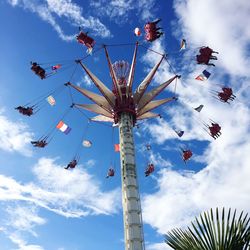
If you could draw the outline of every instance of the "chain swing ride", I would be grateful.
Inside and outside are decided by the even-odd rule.
[[[80,44],[87,47],[87,56],[82,59],[75,60],[75,63],[80,66],[98,89],[101,94],[98,94],[76,85],[70,81],[26,104],[15,108],[20,114],[30,117],[37,113],[44,105],[44,99],[52,106],[56,103],[55,97],[60,94],[65,87],[68,88],[71,95],[72,103],[57,122],[48,132],[37,140],[31,142],[34,147],[42,148],[46,147],[52,138],[56,128],[66,134],[70,134],[71,128],[64,122],[64,118],[73,107],[85,115],[88,121],[76,153],[65,168],[67,170],[74,169],[80,161],[80,150],[82,146],[87,147],[91,147],[93,143],[85,138],[90,122],[110,123],[119,127],[119,144],[115,145],[120,153],[123,213],[124,221],[125,250],[141,250],[145,249],[141,211],[140,198],[138,187],[136,166],[135,159],[135,149],[133,135],[133,127],[139,127],[139,121],[151,118],[162,117],[157,113],[151,111],[160,106],[177,100],[176,93],[172,97],[156,100],[154,99],[167,88],[171,83],[180,79],[180,75],[175,74],[169,79],[160,84],[148,90],[148,88],[153,78],[163,61],[166,60],[171,67],[166,55],[148,48],[143,44],[150,43],[160,38],[163,35],[162,28],[158,27],[158,23],[162,20],[159,19],[155,21],[146,23],[144,27],[145,35],[145,41],[134,43],[134,50],[131,67],[128,62],[123,60],[112,63],[108,49],[109,45],[103,45],[98,49],[93,48],[97,45],[94,39],[89,36],[87,32],[80,31],[76,38]],[[142,47],[147,49],[160,55],[160,59],[133,92],[133,84],[138,51],[138,47]],[[103,49],[107,61],[112,82],[112,89],[109,89],[83,62],[84,59],[94,54]],[[67,68],[64,64],[60,63],[46,67],[36,62],[31,62],[31,70],[42,80],[52,76]],[[216,66],[209,60],[217,60],[217,57],[212,54],[219,54],[207,46],[199,47],[199,53],[196,57],[197,64],[212,66]],[[227,103],[234,100],[235,96],[231,88],[226,86],[222,86],[221,91],[213,91],[211,95],[222,102]],[[216,122],[210,120],[211,124],[203,122],[203,127],[210,136],[216,139],[221,135],[221,126]],[[92,104],[76,104],[73,99],[71,89],[75,90],[93,102]],[[182,159],[185,163],[191,159],[193,152],[188,148],[181,148]],[[150,175],[155,171],[155,167],[153,163],[149,162],[144,173],[146,177]],[[206,69],[195,79],[203,81],[209,78],[210,74]],[[111,165],[107,173],[107,178],[115,176],[114,161],[111,158]],[[94,117],[88,118],[82,111],[82,109],[98,114]],[[178,137],[182,137],[185,132],[181,130],[173,129]],[[139,40],[142,33],[138,26],[134,31]],[[186,49],[186,39],[181,40],[181,50]],[[197,112],[202,112],[203,104],[193,109]],[[147,151],[151,150],[151,145],[147,143],[146,148]],[[113,137],[114,126],[112,129],[112,144],[114,144]]]

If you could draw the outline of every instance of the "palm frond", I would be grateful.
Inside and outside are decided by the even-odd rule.
[[[248,215],[241,212],[239,216],[236,215],[236,209],[232,214],[230,209],[227,211],[227,216],[224,208],[222,209],[221,216],[218,208],[217,207],[214,214],[213,210],[205,212],[198,217],[196,217],[194,222],[191,223],[191,226],[186,229],[174,229],[169,232],[165,235],[165,242],[171,247],[176,250],[250,250],[250,219]]]

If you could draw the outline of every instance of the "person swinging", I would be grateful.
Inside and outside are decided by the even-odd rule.
[[[63,169],[67,169],[71,168],[72,169],[76,167],[77,163],[78,163],[76,159],[73,159],[73,160],[68,163],[68,165]]]
[[[152,42],[159,38],[164,34],[161,30],[162,29],[161,27],[157,27],[157,25],[161,20],[162,19],[157,19],[157,20],[153,22],[149,22],[145,24],[144,28],[146,35],[145,34],[145,39],[150,42]]]
[[[31,141],[31,144],[35,147],[44,148],[48,143],[47,144],[46,139],[41,139],[43,140]]]
[[[115,172],[113,168],[109,168],[106,178],[113,177],[115,174]]]
[[[31,62],[31,70],[42,79],[45,79],[46,77],[46,73],[45,69],[42,68],[39,64],[35,62]]]
[[[185,150],[182,150],[182,158],[185,163],[187,162],[185,161],[187,161],[191,158],[193,154],[191,150],[189,149]]]
[[[149,163],[144,173],[145,173],[145,177],[147,177],[151,174],[153,173],[155,168],[154,169],[154,164],[150,163]]]
[[[209,60],[217,60],[217,57],[211,54],[215,53],[217,54],[219,53],[215,51],[207,46],[202,46],[204,47],[201,47],[199,51],[201,53],[198,55],[196,55],[196,60],[198,64],[204,64],[208,65],[215,66],[213,63],[209,63]]]
[[[33,108],[31,107],[17,106],[19,107],[14,108],[20,112],[18,113],[21,113],[23,115],[30,116],[34,114],[33,112]]]
[[[221,128],[219,124],[217,123],[213,123],[212,121],[211,126],[208,127],[210,132],[210,135],[215,139],[217,139],[221,134]]]

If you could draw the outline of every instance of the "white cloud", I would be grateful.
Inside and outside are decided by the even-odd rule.
[[[23,239],[22,238],[19,234],[15,233],[14,233],[9,236],[9,238],[10,240],[17,245],[18,245],[18,249],[14,249],[17,250],[44,250],[44,248],[38,245],[31,245],[27,244],[27,242]]]
[[[117,189],[107,192],[102,192],[100,188],[100,183],[95,178],[79,167],[73,171],[66,171],[62,166],[56,165],[52,159],[42,158],[38,162],[34,167],[33,171],[38,181],[38,184],[31,183],[23,184],[18,183],[12,178],[0,175],[0,200],[5,201],[24,201],[29,202],[37,206],[67,217],[80,217],[90,215],[107,214],[116,213],[120,206],[120,191]]]
[[[144,128],[147,132],[147,129],[151,135],[155,141],[155,142],[159,144],[163,144],[167,139],[175,138],[176,136],[176,135],[167,122],[163,119],[157,121],[157,123],[149,124],[144,124]]]
[[[127,15],[128,12],[134,9],[133,4],[131,0],[127,1],[123,0],[112,0],[110,1],[103,0],[99,1],[95,1],[91,2],[92,6],[99,8],[104,11],[101,13],[104,14],[105,14],[111,18],[124,16]]]
[[[22,206],[19,205],[15,206],[11,206],[7,207],[6,211],[8,214],[8,220],[5,224],[12,228],[19,231],[23,231],[31,233],[33,236],[37,236],[35,232],[33,230],[34,227],[38,225],[42,225],[46,223],[45,219],[38,216],[38,211],[36,207],[31,205],[26,206]]]
[[[103,0],[92,0],[90,4],[90,5],[94,7],[97,12],[96,14],[102,16],[106,16],[116,23],[124,23],[129,22],[129,20],[130,16],[134,15],[139,16],[141,20],[146,21],[150,20],[155,18],[155,14],[157,9],[156,6],[156,1],[154,0],[143,0],[139,1],[127,0],[109,0],[111,1]]]
[[[229,145],[221,151],[220,145],[210,147],[207,152],[207,157],[210,164],[204,169],[197,173],[184,172],[182,173],[165,169],[160,172],[160,178],[158,178],[158,190],[150,195],[145,195],[143,199],[143,215],[144,221],[156,228],[159,233],[163,234],[175,227],[182,227],[188,225],[193,218],[201,212],[210,208],[221,207],[223,206],[241,209],[248,211],[250,210],[250,199],[249,197],[250,187],[249,183],[250,173],[249,167],[250,157],[247,153],[250,147],[249,142],[243,146],[241,145],[240,150],[234,152],[234,156],[230,157],[232,148],[237,147],[238,143],[235,145]]]
[[[249,180],[250,178],[249,157],[250,145],[250,132],[249,128],[250,120],[250,108],[247,93],[250,88],[249,68],[250,62],[249,58],[250,30],[245,24],[249,22],[249,14],[250,3],[246,1],[240,1],[236,3],[225,1],[191,1],[175,1],[175,7],[178,13],[179,20],[178,24],[179,32],[177,36],[186,38],[190,46],[189,50],[183,60],[182,71],[183,77],[177,87],[179,99],[176,104],[163,109],[168,119],[147,124],[145,128],[153,137],[156,143],[163,144],[174,138],[178,139],[170,127],[183,129],[185,133],[180,140],[184,141],[197,140],[210,142],[203,155],[196,156],[187,164],[192,170],[192,163],[194,159],[206,164],[203,169],[198,172],[184,171],[174,171],[170,169],[161,169],[157,182],[157,191],[150,194],[144,194],[142,203],[143,213],[143,220],[154,228],[162,235],[173,228],[187,226],[200,212],[208,209],[222,206],[242,209],[248,212],[250,208],[250,200],[249,196],[250,188]],[[208,45],[220,52],[215,68],[207,69],[213,74],[207,82],[200,82],[193,79],[205,68],[191,60],[190,55],[195,53],[191,48],[204,45]],[[222,85],[232,86],[237,98],[229,105],[212,98],[210,91],[214,90],[218,91]],[[203,121],[208,123],[210,117],[222,126],[222,136],[214,141],[203,129]],[[160,73],[165,76],[154,79],[158,85],[169,76],[169,66]],[[143,59],[150,66],[158,60],[152,56],[151,51]],[[204,109],[199,113],[192,109],[200,104],[204,104]],[[161,51],[162,46],[159,42],[151,48]],[[151,249],[166,249],[158,245],[152,244]]]
[[[44,248],[38,245],[32,245],[28,244],[25,238],[27,238],[25,234],[29,233],[36,237],[39,237],[33,229],[38,225],[42,225],[46,223],[45,219],[38,216],[38,209],[31,204],[27,203],[28,204],[22,203],[24,204],[13,202],[15,203],[10,204],[6,207],[2,204],[1,208],[4,210],[5,214],[4,218],[2,218],[1,223],[5,226],[2,227],[2,231],[14,244],[18,246],[17,250],[44,250]]]
[[[4,117],[3,111],[0,110],[0,149],[10,152],[18,152],[26,156],[31,156],[32,153],[28,145],[29,145],[33,135],[32,133],[28,131],[28,129],[27,125],[22,122],[18,121],[13,121],[9,120],[5,115]]]
[[[65,170],[63,166],[57,165],[53,159],[41,158],[33,168],[33,172],[36,178],[36,182],[24,183],[20,183],[10,177],[0,175],[0,199],[2,210],[6,215],[1,222],[0,228],[11,241],[18,246],[18,250],[43,250],[42,246],[30,244],[25,240],[25,234],[29,233],[36,237],[39,237],[35,231],[35,226],[40,226],[45,224],[46,220],[39,215],[40,209],[45,209],[65,217],[77,218],[86,216],[103,214],[107,215],[115,213],[120,209],[120,189],[116,189],[111,191],[102,191],[100,183],[84,169],[79,166],[72,171]],[[87,165],[95,164],[88,160]]]
[[[171,162],[165,159],[158,153],[156,153],[150,152],[149,156],[150,162],[151,162],[156,165],[158,169],[159,166],[161,168],[168,167],[172,166]]]
[[[155,18],[155,14],[158,9],[156,6],[157,1],[153,0],[140,0],[142,1],[138,1],[138,9],[139,9],[141,13],[140,14],[142,20],[147,21]]]
[[[214,0],[204,1],[197,1],[193,0],[187,1],[182,1],[176,0],[174,5],[179,19],[178,26],[179,30],[182,29],[183,35],[191,46],[195,47],[204,45],[208,45],[221,53],[218,56],[219,60],[216,64],[221,67],[222,67],[232,75],[250,75],[248,70],[250,65],[249,54],[247,50],[249,48],[250,38],[250,32],[249,28],[246,24],[250,22],[250,18],[249,13],[250,9],[250,5],[249,1],[241,0],[236,2],[224,0],[218,1]]]
[[[165,243],[154,243],[156,244],[151,244],[147,245],[147,250],[169,250],[173,248],[167,247],[169,246]]]
[[[87,161],[84,165],[84,166],[88,167],[92,168],[91,167],[95,166],[96,162],[95,160],[91,159]]]
[[[44,189],[57,195],[58,195],[57,199],[62,200],[54,205],[58,206],[61,202],[61,209],[67,207],[76,208],[76,213],[79,207],[88,214],[108,214],[116,212],[118,207],[117,207],[120,199],[117,199],[119,191],[117,190],[103,193],[100,189],[100,183],[92,176],[88,174],[86,170],[78,168],[73,171],[65,171],[62,166],[55,165],[53,160],[44,158],[42,158],[34,168],[34,172],[36,175],[39,182]],[[49,203],[53,204],[53,203],[54,197],[53,200],[48,200]],[[71,212],[74,214],[74,211]]]
[[[79,86],[83,86],[82,85],[89,87],[93,87],[93,85],[94,85],[92,81],[89,77],[88,75],[84,75],[84,77],[82,77],[80,81],[76,83],[78,87]]]
[[[8,0],[8,1],[12,6],[16,6],[19,2],[19,0]]]
[[[74,27],[78,27],[80,26],[85,29],[91,30],[99,36],[104,37],[109,37],[112,35],[108,29],[98,18],[94,18],[93,16],[83,17],[82,14],[83,11],[81,7],[70,0],[45,0],[39,3],[34,0],[7,0],[13,7],[19,6],[25,9],[37,14],[41,19],[49,23],[56,31],[61,39],[68,41],[75,39],[75,34],[70,35],[66,35],[63,30],[59,23],[61,20],[65,20]],[[58,22],[57,19],[60,19]]]

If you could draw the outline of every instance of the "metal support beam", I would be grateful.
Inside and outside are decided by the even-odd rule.
[[[117,97],[119,101],[121,101],[122,95],[121,91],[118,85],[118,82],[117,77],[115,73],[110,59],[106,46],[104,45],[105,54],[108,62],[109,69],[113,84],[114,88],[115,89],[118,96]]]
[[[133,116],[128,113],[124,112],[120,114],[119,124],[120,146],[121,173],[122,191],[123,216],[124,220],[125,247],[125,250],[145,250],[143,234],[143,225],[142,221],[140,199],[138,187],[136,170],[135,157],[134,147],[133,132]]]

